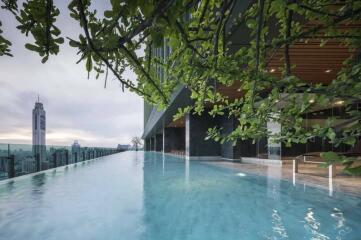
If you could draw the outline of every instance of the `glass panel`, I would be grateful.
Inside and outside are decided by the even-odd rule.
[[[6,179],[12,177],[19,176],[35,172],[49,169],[79,162],[95,158],[112,154],[121,151],[114,148],[103,148],[95,147],[91,148],[87,147],[82,147],[78,144],[73,144],[73,146],[34,145],[26,144],[6,144],[0,143],[0,180]]]

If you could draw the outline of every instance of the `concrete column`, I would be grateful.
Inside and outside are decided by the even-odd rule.
[[[281,143],[278,143],[274,142],[272,138],[268,138],[267,144],[268,148],[268,158],[271,159],[281,159]],[[271,132],[272,134],[276,134],[280,132],[281,130],[281,125],[278,123],[273,121],[269,121],[268,123],[267,121],[267,130]]]
[[[148,142],[146,137],[144,140],[144,151],[147,151],[148,146]]]
[[[171,142],[172,140],[170,136],[171,130],[171,128],[163,128],[163,151],[164,153],[168,153],[171,152],[172,148],[171,150]]]
[[[162,152],[165,153],[165,128],[163,128],[162,135]]]
[[[207,132],[208,128],[214,127],[219,124],[219,119],[211,117],[207,114],[203,114],[202,116],[188,114],[186,115],[185,132],[186,130],[185,137],[185,151],[187,157],[221,157],[221,145],[213,140],[212,139],[206,140]]]

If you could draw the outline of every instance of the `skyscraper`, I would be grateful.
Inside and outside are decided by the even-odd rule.
[[[36,164],[37,168],[38,171],[44,169],[47,161],[46,156],[46,113],[44,109],[43,104],[39,102],[39,96],[38,99],[33,110],[32,125],[33,139],[32,137],[33,145],[33,152],[36,160]]]

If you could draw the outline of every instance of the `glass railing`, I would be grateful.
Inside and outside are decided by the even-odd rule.
[[[0,143],[0,180],[11,178],[27,174],[45,170],[92,159],[116,153],[122,151],[115,148],[90,147],[70,146],[54,146],[50,145],[42,146],[22,144],[6,144]]]

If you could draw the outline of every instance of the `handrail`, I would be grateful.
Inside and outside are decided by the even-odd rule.
[[[319,164],[324,162],[316,161],[308,161],[306,160],[306,156],[316,156],[318,155],[310,154],[303,154],[296,156],[293,160],[293,173],[299,173],[299,163],[300,157],[303,157],[303,162],[306,163],[317,163]],[[335,166],[334,164],[330,164],[329,167],[329,178],[332,179],[332,177],[336,176]]]
[[[313,157],[319,157],[319,155],[315,154],[309,154],[305,153],[307,154],[302,154],[295,157],[296,161],[297,160],[301,157],[303,157],[303,162],[306,163],[317,163],[319,164],[324,162],[318,161],[310,161],[306,160],[307,155],[308,156]]]

